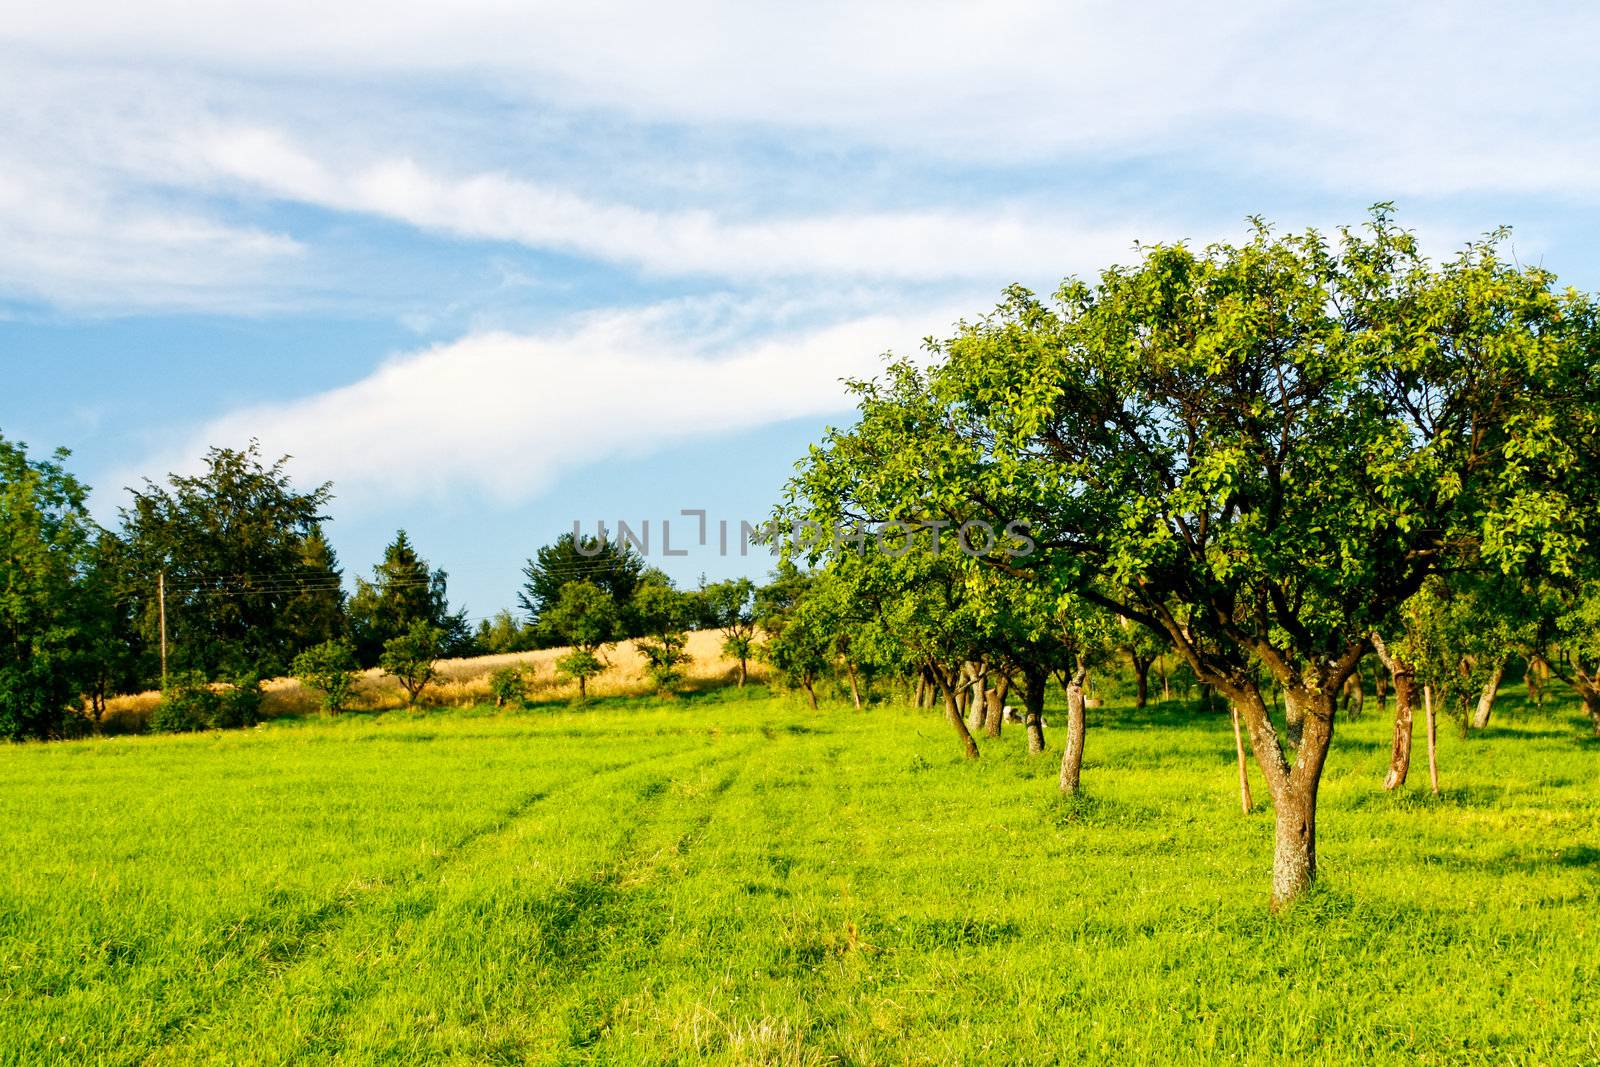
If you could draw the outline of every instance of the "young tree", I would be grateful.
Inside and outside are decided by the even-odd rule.
[[[724,631],[724,638],[721,650],[723,654],[738,661],[738,687],[743,688],[747,682],[749,660],[755,653],[756,615],[756,589],[754,583],[747,578],[727,580],[704,587],[699,594],[706,624]]]
[[[690,597],[663,582],[651,582],[639,587],[634,593],[629,612],[634,622],[638,636],[636,646],[647,662],[647,670],[659,693],[669,693],[682,681],[684,665],[691,660],[686,648],[687,638],[686,628],[694,607]]]
[[[0,438],[0,739],[57,738],[87,679],[85,656],[95,614],[110,609],[98,588],[86,588],[85,578],[92,567],[97,529],[87,515],[86,490],[63,466],[70,453],[59,449],[50,460],[30,460],[24,445]]]
[[[489,687],[497,708],[503,708],[510,703],[521,705],[525,703],[528,686],[528,679],[523,669],[512,664],[496,669],[490,676]]]
[[[358,667],[354,652],[349,643],[341,639],[327,641],[301,652],[295,659],[291,673],[301,684],[320,693],[322,710],[336,716],[345,708],[354,690],[358,674]]]
[[[1334,701],[1379,629],[1434,571],[1465,553],[1509,572],[1537,563],[1555,573],[1570,573],[1595,483],[1600,419],[1600,353],[1593,300],[1556,287],[1548,272],[1503,262],[1496,235],[1436,268],[1380,209],[1365,234],[1346,230],[1334,248],[1316,234],[1278,238],[1262,223],[1243,246],[1147,246],[1133,267],[1106,270],[1096,286],[1069,280],[1051,308],[1017,287],[996,312],[938,346],[932,371],[899,364],[884,383],[858,385],[863,418],[813,452],[812,468],[853,452],[872,462],[839,462],[830,490],[845,498],[894,502],[876,514],[975,513],[1041,530],[1038,552],[1021,568],[1136,622],[1164,631],[1198,678],[1238,706],[1277,810],[1272,900],[1281,906],[1309,886],[1316,873],[1316,796],[1333,731]],[[1274,726],[1257,674],[1258,663],[1286,696],[1285,730]]]
[[[564,676],[576,679],[579,686],[578,700],[587,700],[587,680],[602,672],[606,665],[599,652],[616,637],[619,622],[616,605],[610,594],[589,580],[576,580],[564,584],[554,605],[546,609],[542,622],[572,649],[556,663],[557,670]]]
[[[386,641],[378,663],[383,671],[396,679],[406,693],[408,706],[415,706],[425,686],[436,677],[436,662],[442,653],[446,634],[441,628],[431,625],[426,619],[416,619],[405,633]]]

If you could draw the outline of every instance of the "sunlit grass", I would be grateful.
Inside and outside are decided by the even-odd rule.
[[[1595,989],[1600,987],[1600,750],[1570,706],[1543,716],[1508,698],[1483,736],[1442,735],[1443,796],[1428,797],[1422,749],[1404,794],[1381,791],[1389,723],[1375,713],[1340,725],[1322,795],[1320,889],[1284,916],[1267,911],[1271,811],[1238,814],[1228,720],[1175,708],[1094,710],[1081,800],[1057,799],[1052,756],[1030,761],[1016,727],[969,765],[936,714],[894,708],[810,710],[755,689],[660,702],[610,698],[585,709],[363,714],[196,737],[128,738],[0,749],[0,1049],[6,1062],[523,1062],[953,1063],[1145,1061],[1573,1063],[1600,1058]]]

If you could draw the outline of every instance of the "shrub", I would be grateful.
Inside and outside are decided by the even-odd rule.
[[[249,672],[239,678],[218,696],[218,707],[213,723],[219,728],[241,728],[252,727],[259,722],[264,698],[259,676]]]
[[[497,707],[504,707],[509,703],[515,702],[520,706],[525,702],[528,680],[523,670],[515,666],[505,666],[494,671],[489,678],[489,688]]]
[[[346,641],[331,640],[305,650],[295,658],[292,670],[294,677],[303,685],[322,694],[321,706],[324,711],[335,715],[344,710],[353,691],[357,675],[357,664],[353,649]]]
[[[222,699],[198,672],[191,672],[181,676],[168,687],[150,719],[150,730],[160,733],[193,732],[212,728],[220,717]]]

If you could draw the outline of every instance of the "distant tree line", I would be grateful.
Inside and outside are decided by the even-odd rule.
[[[97,728],[111,696],[161,687],[163,627],[166,651],[165,698],[151,725],[160,730],[251,724],[260,710],[261,680],[293,674],[318,693],[330,713],[345,709],[353,697],[355,672],[378,667],[394,677],[412,703],[421,698],[440,659],[571,645],[560,669],[581,688],[606,666],[606,649],[618,641],[635,640],[661,690],[677,687],[687,664],[686,633],[702,626],[730,627],[732,656],[744,666],[754,654],[753,585],[738,580],[684,592],[627,546],[606,542],[578,546],[570,533],[539,549],[526,568],[518,616],[507,610],[472,627],[465,608],[451,608],[446,571],[432,566],[401,529],[368,575],[349,583],[324,531],[333,487],[296,488],[283,458],[267,464],[254,442],[242,449],[212,448],[198,473],[142,483],[112,529],[95,524],[86,507],[87,488],[67,470],[68,453],[33,459],[22,444],[0,437],[0,736],[13,739],[59,737]]]

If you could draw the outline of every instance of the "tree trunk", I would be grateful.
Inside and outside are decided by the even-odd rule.
[[[741,657],[739,661],[738,686],[741,689],[745,687],[748,675],[747,666],[747,658]]]
[[[1284,695],[1284,710],[1286,739],[1289,746],[1296,749],[1301,745],[1303,738],[1305,709],[1302,702],[1286,691]]]
[[[1437,738],[1436,719],[1431,694],[1431,686],[1424,686],[1423,691],[1425,714],[1430,781],[1432,794],[1437,796],[1439,792],[1439,785],[1437,755]]]
[[[1592,722],[1595,736],[1600,738],[1600,690],[1585,687],[1580,693],[1583,705]]]
[[[1477,729],[1483,729],[1488,725],[1497,695],[1506,667],[1506,661],[1502,659],[1497,662],[1492,669],[1480,696],[1472,722],[1472,726]]]
[[[852,662],[846,661],[846,668],[849,685],[854,708],[859,711],[862,707],[862,703],[856,670]]]
[[[1165,664],[1165,660],[1158,660],[1158,664],[1157,668],[1160,674],[1162,689],[1162,699],[1163,703],[1171,702],[1170,674]]]
[[[1024,670],[1024,714],[1029,754],[1037,754],[1043,752],[1045,747],[1042,719],[1048,681],[1048,672],[1037,668],[1029,668]]]
[[[1413,725],[1414,676],[1408,669],[1394,672],[1396,706],[1390,766],[1384,782],[1385,790],[1393,790],[1404,785],[1408,774],[1412,744]]]
[[[1365,692],[1359,668],[1347,682],[1345,691],[1347,716],[1352,720],[1359,718],[1364,708],[1365,698]]]
[[[1379,705],[1379,713],[1382,714],[1386,710],[1388,693],[1387,676],[1381,663],[1374,673],[1374,689]]]
[[[1148,678],[1150,667],[1150,661],[1134,656],[1133,662],[1136,678],[1136,708],[1142,709],[1146,707],[1148,702]]]
[[[958,682],[953,685],[944,683],[941,678],[947,720],[955,731],[962,745],[965,757],[969,759],[978,759],[980,754],[978,747],[968,728],[960,710],[956,689],[961,688]]]
[[[817,710],[819,706],[813,682],[810,678],[802,679],[802,684],[808,696],[810,706],[813,710]]]
[[[1275,843],[1272,888],[1273,908],[1280,908],[1311,885],[1316,875],[1315,817],[1316,813],[1316,781],[1312,779],[1305,783],[1293,783],[1274,798],[1275,812]]]
[[[1247,768],[1247,759],[1237,704],[1230,702],[1230,708],[1235,741],[1242,813],[1248,815],[1253,808],[1253,804]]]
[[[1543,688],[1540,677],[1538,660],[1530,660],[1525,671],[1524,679],[1529,697],[1542,712],[1543,709]]]
[[[579,689],[579,695],[580,701],[586,700],[586,677],[580,674],[578,677]]]
[[[1299,708],[1304,725],[1302,743],[1291,764],[1264,700],[1259,683],[1248,675],[1226,678],[1225,692],[1233,701],[1250,735],[1251,748],[1272,796],[1275,812],[1275,841],[1271,904],[1275,910],[1289,903],[1312,883],[1316,874],[1315,821],[1318,789],[1333,735],[1335,702],[1345,677],[1335,675],[1327,677],[1323,686],[1316,689],[1292,687],[1285,691],[1286,703]]]
[[[1001,736],[1004,717],[1004,706],[1009,693],[1011,681],[1009,674],[1001,674],[995,686],[988,691],[987,717],[983,728],[987,737],[997,738]]]
[[[1081,767],[1085,743],[1086,725],[1084,683],[1088,671],[1080,664],[1073,672],[1066,688],[1068,710],[1067,725],[1067,736],[1059,778],[1059,787],[1062,794],[1075,795],[1080,792]]]
[[[1403,785],[1408,775],[1413,732],[1414,670],[1406,662],[1391,654],[1380,636],[1374,632],[1372,636],[1374,647],[1384,668],[1388,671],[1394,683],[1396,702],[1392,748],[1390,765],[1384,783],[1384,788],[1391,791]]]
[[[915,690],[914,706],[918,708],[925,707],[926,693],[928,682],[925,674],[919,674],[916,681]]]
[[[988,689],[985,671],[981,664],[969,664],[968,670],[970,675],[969,692],[966,703],[967,717],[967,726],[970,732],[980,732],[984,727],[988,711],[986,695]]]

